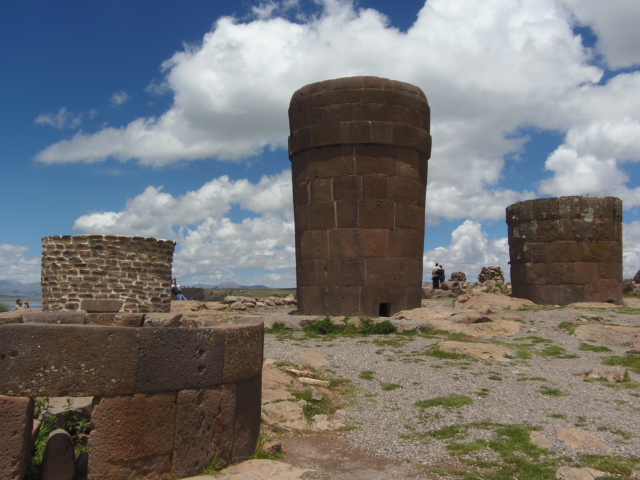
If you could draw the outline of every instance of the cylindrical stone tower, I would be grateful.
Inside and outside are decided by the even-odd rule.
[[[325,81],[305,86],[293,94],[289,110],[290,127],[289,152],[292,168],[295,223],[298,308],[303,313],[314,314],[388,316],[402,310],[421,307],[427,165],[431,150],[430,111],[426,96],[417,86],[378,77],[351,77]]]
[[[134,313],[157,312],[169,312],[171,301],[170,289],[173,255],[176,242],[147,237],[93,234],[89,235],[67,235],[46,237],[42,239],[43,248],[41,280],[44,311],[67,310],[80,310],[82,300],[119,300],[123,302],[122,312]]]
[[[565,305],[576,302],[605,302],[622,304],[622,201],[616,197],[597,198],[570,196],[571,197],[546,198],[521,202],[508,206],[506,212],[509,239],[512,287],[514,296],[529,299],[538,304]]]

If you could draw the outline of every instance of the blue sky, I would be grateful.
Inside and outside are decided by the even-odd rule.
[[[483,266],[498,265],[509,272],[504,209],[512,203],[536,197],[582,194],[622,197],[625,209],[625,277],[633,276],[640,267],[640,141],[640,11],[635,0],[442,0],[390,2],[380,0],[184,1],[109,0],[50,2],[0,2],[0,95],[0,173],[1,189],[0,280],[39,281],[42,236],[89,233],[120,233],[170,238],[178,242],[173,271],[185,284],[234,282],[275,286],[296,286],[289,159],[285,148],[288,132],[287,108],[292,92],[308,83],[350,75],[375,75],[413,83],[424,90],[432,108],[433,154],[429,164],[425,266],[440,260],[449,272],[463,270],[473,281]]]

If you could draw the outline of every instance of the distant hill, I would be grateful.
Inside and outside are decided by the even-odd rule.
[[[0,296],[35,296],[39,297],[42,293],[40,282],[30,283],[25,284],[11,280],[0,280]]]
[[[12,297],[14,296],[17,298],[21,296],[33,296],[40,297],[42,293],[40,282],[34,283],[29,283],[25,284],[12,280],[0,280],[0,296]],[[245,290],[252,289],[270,289],[270,287],[263,285],[243,285],[231,282],[214,285],[200,284],[190,285],[191,287],[217,289],[241,289]]]
[[[263,285],[242,285],[237,283],[231,282],[219,284],[218,285],[200,284],[189,285],[190,287],[199,288],[211,288],[216,289],[214,288],[225,289],[269,289],[270,287]]]

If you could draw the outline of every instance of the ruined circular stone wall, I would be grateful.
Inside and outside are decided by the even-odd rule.
[[[514,296],[529,299],[536,303],[562,305],[586,301],[622,304],[622,201],[614,197],[596,198],[576,196],[530,200],[510,205],[506,211],[509,239],[512,287]]]
[[[378,77],[351,77],[320,82],[305,86],[293,94],[289,110],[290,128],[289,151],[292,168],[295,224],[298,308],[301,312],[311,314],[338,314],[391,315],[399,311],[421,306],[427,165],[431,150],[430,111],[426,96],[417,86]]]
[[[35,397],[94,396],[89,439],[89,478],[94,480],[137,479],[167,479],[195,475],[207,467],[215,456],[227,462],[247,459],[255,450],[259,438],[264,329],[262,318],[248,317],[217,318],[208,319],[204,328],[189,328],[182,326],[180,314],[166,313],[131,314],[126,313],[52,312],[33,313],[23,312],[18,323],[0,325],[0,418],[12,418],[7,423],[0,422],[0,438],[11,438],[0,457],[0,470],[3,479],[22,480],[32,446],[33,403]]]
[[[168,240],[122,235],[67,235],[43,237],[42,274],[41,279],[44,311],[63,310],[79,310],[81,301],[87,299],[111,299],[124,301],[122,312],[169,312],[171,299],[170,290],[173,255],[176,243]]]

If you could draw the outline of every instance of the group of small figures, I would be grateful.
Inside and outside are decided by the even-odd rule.
[[[17,310],[24,309],[28,309],[30,308],[29,303],[26,299],[23,303],[23,300],[21,299],[17,299],[15,309]]]
[[[433,289],[439,289],[441,285],[445,280],[445,271],[443,265],[436,263],[432,271],[432,279]]]

